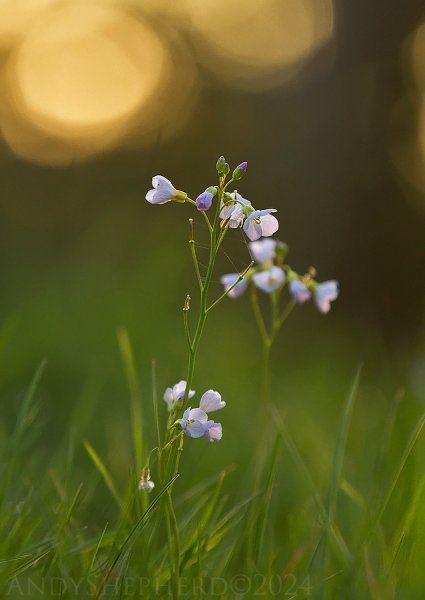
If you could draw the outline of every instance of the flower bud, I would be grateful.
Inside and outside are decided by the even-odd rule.
[[[229,165],[226,162],[224,156],[220,156],[216,164],[216,168],[218,173],[220,177],[224,176],[225,177],[229,173],[230,169]]]
[[[247,168],[247,162],[242,162],[241,164],[237,166],[233,172],[232,177],[233,180],[237,180],[241,179],[246,172]]]
[[[211,207],[212,201],[218,190],[214,187],[210,187],[202,193],[196,198],[196,205],[198,210],[202,211],[206,211]]]

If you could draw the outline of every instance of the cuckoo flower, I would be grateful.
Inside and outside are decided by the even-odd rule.
[[[173,410],[175,406],[179,401],[183,400],[185,394],[186,388],[186,381],[182,380],[176,384],[172,388],[168,387],[165,391],[163,398],[166,403],[167,403],[169,411]],[[188,399],[191,399],[194,395],[196,391],[190,390],[188,395]]]
[[[199,408],[206,412],[213,412],[221,409],[225,407],[226,404],[227,403],[221,400],[221,395],[217,392],[211,389],[203,394],[201,398]]]
[[[220,280],[224,287],[225,291],[229,290],[235,283],[239,279],[240,275],[237,273],[226,274],[221,276]],[[247,285],[246,279],[241,279],[230,291],[227,296],[230,298],[236,298],[240,296],[245,292]]]
[[[245,220],[243,228],[247,236],[251,241],[255,241],[262,237],[268,237],[274,234],[278,230],[279,226],[278,220],[270,213],[277,212],[276,209],[265,209],[263,210],[256,210],[250,213]]]
[[[176,189],[168,179],[160,175],[156,175],[152,180],[153,189],[149,190],[145,196],[146,200],[152,204],[164,204],[171,201],[184,202],[187,197],[186,193]]]
[[[315,298],[315,302],[317,307],[321,313],[325,314],[329,312],[331,305],[330,303],[335,300],[338,296],[338,282],[334,280],[330,280],[317,285],[314,291]]]
[[[237,228],[242,224],[245,217],[244,206],[251,207],[251,202],[243,197],[235,191],[231,194],[225,194],[226,201],[222,204],[222,208],[220,214],[220,218],[222,219],[222,223],[228,221],[229,228]]]
[[[212,442],[221,440],[222,436],[222,427],[220,423],[216,423],[212,420],[208,420],[206,424],[206,430],[205,428],[204,436],[208,441]]]
[[[301,304],[307,301],[311,298],[311,293],[304,283],[298,279],[295,279],[290,282],[289,286],[289,290],[293,298],[297,303]]]
[[[253,281],[256,287],[263,291],[267,293],[271,293],[275,291],[280,287],[281,287],[285,280],[285,273],[280,267],[274,266],[268,270],[261,271],[256,273],[253,277]]]
[[[208,428],[208,416],[202,409],[198,408],[189,408],[184,411],[183,416],[181,422],[181,426],[186,435],[193,438],[198,438],[203,436]]]
[[[276,253],[276,247],[278,243],[275,239],[261,239],[257,241],[250,242],[249,246],[253,260],[258,264],[271,263],[275,259]]]
[[[196,206],[198,210],[202,211],[206,211],[211,207],[213,199],[218,190],[214,187],[209,187],[202,193],[196,198]]]

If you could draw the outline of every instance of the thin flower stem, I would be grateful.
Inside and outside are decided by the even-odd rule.
[[[193,239],[192,238],[189,242],[191,253],[193,260],[196,275],[198,283],[200,290],[202,290],[203,286],[202,280],[199,268],[199,264],[197,258],[196,252],[195,243]]]
[[[253,260],[244,270],[239,276],[237,280],[222,294],[206,309],[207,313],[227,296],[236,286],[239,282],[243,280],[244,276],[247,274],[250,269],[254,264]]]
[[[296,300],[290,300],[284,309],[281,315],[278,320],[278,330],[281,330],[280,329],[291,313],[294,308],[296,304]]]
[[[161,446],[161,437],[159,423],[157,393],[156,367],[156,363],[155,360],[152,360],[151,372],[152,384],[152,396],[153,406],[154,418],[156,429],[157,440],[158,448],[162,447]]]
[[[205,211],[199,211],[203,216],[208,228],[211,234],[213,228],[209,219],[208,216]],[[192,198],[187,197],[186,199],[185,197],[185,201],[188,202],[196,207],[196,202],[191,199]]]
[[[203,287],[202,279],[199,268],[199,264],[197,259],[195,242],[194,239],[194,233],[193,220],[191,217],[189,220],[189,243],[192,257],[199,287],[201,291]]]
[[[187,308],[183,308],[183,313],[184,327],[188,344],[190,352],[192,349],[192,345],[190,333],[188,323],[188,310]]]
[[[222,196],[223,196],[223,183],[220,179],[220,187],[218,191],[217,205],[213,225],[210,231],[210,250],[207,271],[203,285],[200,291],[200,306],[198,320],[195,332],[191,346],[189,350],[188,372],[187,377],[185,395],[183,401],[183,410],[186,407],[189,393],[193,381],[194,369],[197,352],[202,335],[206,319],[208,314],[207,307],[207,298],[219,245],[222,241],[226,231],[219,231],[219,219]]]
[[[225,192],[230,184],[235,180],[232,177],[224,186],[223,188],[223,192]]]
[[[270,342],[269,337],[262,313],[259,305],[257,291],[254,285],[251,285],[251,293],[250,295],[252,308],[257,325],[264,344]]]

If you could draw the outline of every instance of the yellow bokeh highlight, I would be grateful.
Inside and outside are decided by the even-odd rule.
[[[187,111],[192,105],[185,97],[195,86],[194,70],[189,58],[175,41],[160,38],[150,23],[112,3],[74,1],[58,2],[41,11],[10,54],[1,82],[3,104],[0,110],[0,126],[4,138],[14,152],[24,158],[47,164],[61,164],[88,157],[131,139],[145,140],[153,129],[167,130],[170,120],[178,119],[183,123]],[[175,91],[176,70],[171,60],[171,48],[184,69],[184,75],[179,78],[180,87]]]
[[[219,78],[230,82],[233,86],[260,90],[280,83],[292,77],[304,64],[310,58],[332,38],[334,29],[334,16],[332,0],[231,0],[192,0],[187,2],[187,12],[195,38],[198,58]]]
[[[425,205],[423,198],[425,191],[425,20],[414,31],[406,40],[402,50],[401,61],[405,69],[406,79],[406,93],[395,105],[392,115],[391,123],[393,138],[389,148],[392,161],[402,181],[420,193],[418,194],[407,193],[407,197],[415,202],[417,208],[424,211]]]

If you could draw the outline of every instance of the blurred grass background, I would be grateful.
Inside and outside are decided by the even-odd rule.
[[[150,428],[151,360],[156,359],[159,391],[186,376],[186,357],[180,307],[186,294],[197,295],[186,235],[189,206],[152,207],[143,200],[153,175],[162,174],[193,197],[215,182],[214,160],[222,153],[233,165],[247,159],[249,171],[237,189],[258,208],[279,208],[280,236],[290,247],[288,262],[300,272],[314,264],[320,280],[336,278],[342,294],[326,318],[309,306],[297,309],[275,349],[273,395],[319,487],[325,490],[343,401],[359,361],[364,365],[347,451],[346,478],[355,489],[378,493],[377,469],[384,480],[399,457],[424,405],[425,216],[423,74],[425,70],[425,15],[422,2],[290,2],[234,3],[182,2],[177,11],[165,2],[27,2],[1,2],[0,125],[0,269],[2,437],[12,428],[28,379],[41,359],[48,359],[40,389],[35,451],[24,476],[33,481],[41,464],[47,472],[61,446],[71,437],[77,450],[73,481],[86,481],[93,468],[80,442],[88,438],[123,486],[131,453],[128,393],[117,345],[116,329],[127,328],[133,345],[147,414],[145,429]],[[201,463],[204,477],[232,463],[238,467],[227,483],[229,493],[244,498],[251,474],[260,383],[260,341],[246,299],[224,302],[208,322],[195,377],[195,390],[219,389],[227,403],[223,442],[212,447],[200,444],[193,453],[188,442],[183,461],[183,475],[194,482]],[[282,454],[275,518],[285,539],[291,536],[291,518],[311,526],[309,493],[286,454]],[[414,464],[410,465],[392,510],[399,515],[423,468],[422,441]],[[237,235],[223,253],[218,273],[244,268],[246,251]],[[405,598],[422,598],[418,572],[425,550],[418,534]],[[102,507],[88,512],[99,528],[114,515],[113,500],[98,491]],[[201,218],[196,219],[196,240],[206,242]],[[388,441],[385,432],[393,413],[396,425]],[[419,534],[425,525],[423,510],[418,521]]]

